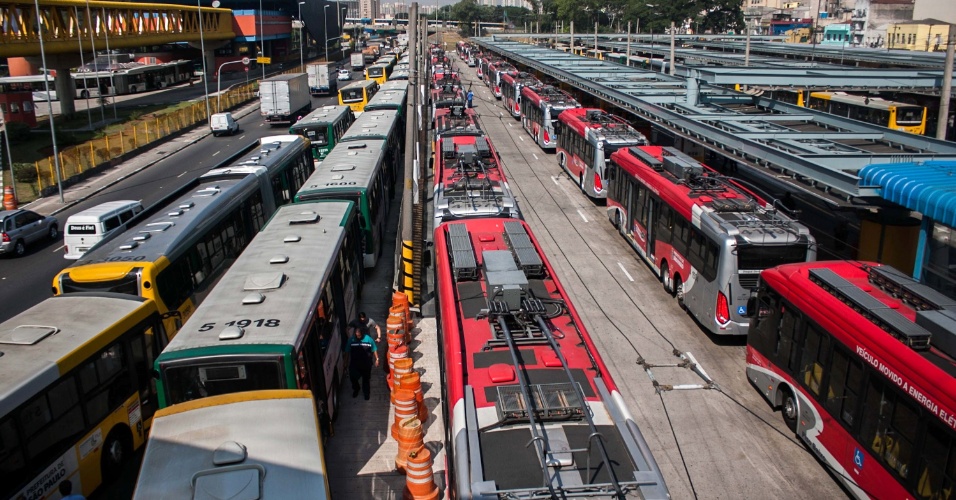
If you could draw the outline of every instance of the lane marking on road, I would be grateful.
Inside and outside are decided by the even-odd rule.
[[[536,154],[532,153],[534,154],[532,154],[535,159],[538,160],[539,160],[539,159]]]
[[[585,215],[584,214],[579,208],[577,211],[586,224],[588,222],[589,222]]]
[[[508,125],[509,128],[513,126],[510,122]]]
[[[246,136],[244,135],[241,136],[237,139],[240,141],[244,139],[245,139]]]
[[[634,282],[634,280],[632,276],[628,273],[624,266],[621,262],[617,262],[618,265],[629,281]]]
[[[519,136],[519,138],[523,143],[525,140],[523,136]],[[510,127],[510,124],[509,125]]]
[[[57,253],[64,248],[65,248],[66,245],[63,245],[53,250],[52,253]]]
[[[215,156],[219,154],[221,152],[219,151],[218,151],[214,153],[210,156]]]
[[[560,186],[559,181],[558,183],[559,176],[551,176],[551,179],[556,185]]]
[[[188,173],[188,171],[184,171],[184,172],[177,176],[177,178],[180,178]]]

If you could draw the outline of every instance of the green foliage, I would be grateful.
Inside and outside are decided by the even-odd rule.
[[[14,163],[14,177],[17,182],[26,183],[32,183],[37,181],[37,171],[35,165],[31,163]]]

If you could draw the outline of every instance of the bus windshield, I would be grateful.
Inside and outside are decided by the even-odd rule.
[[[364,91],[360,87],[355,89],[343,89],[341,92],[341,98],[343,103],[360,102],[364,99]]]
[[[310,129],[306,130],[306,136],[312,143],[316,145],[323,146],[328,144],[327,135],[327,129],[328,128],[324,127],[319,129]]]
[[[259,357],[254,359],[204,360],[204,364],[169,364],[162,368],[166,388],[167,406],[206,397],[239,392],[286,388],[282,374],[282,357]]]
[[[369,76],[374,78],[376,77],[380,77],[382,76],[384,72],[384,68],[379,68],[371,67],[373,68],[369,68],[368,72]]]
[[[742,245],[737,247],[738,270],[762,270],[789,263],[804,262],[807,256],[807,244],[800,245]]]
[[[897,124],[902,124],[917,125],[922,123],[923,108],[919,107],[898,107],[896,120]]]

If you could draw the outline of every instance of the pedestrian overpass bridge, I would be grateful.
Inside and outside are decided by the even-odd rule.
[[[129,48],[170,43],[232,40],[236,35],[232,29],[233,14],[231,9],[151,3],[85,0],[39,0],[39,17],[34,0],[0,0],[0,57],[28,57],[41,55],[41,33],[44,52],[48,55],[93,52],[95,48]]]

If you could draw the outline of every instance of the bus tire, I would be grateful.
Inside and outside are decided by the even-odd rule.
[[[780,407],[782,416],[785,423],[791,431],[796,432],[799,413],[799,409],[797,401],[792,391],[788,387],[781,388],[782,402]]]
[[[621,226],[621,216],[620,211],[616,210],[615,209],[615,214],[613,220],[613,226],[617,229],[618,229],[621,234],[623,234],[623,230]]]
[[[128,428],[123,426],[116,426],[111,430],[106,439],[101,454],[101,474],[104,483],[109,482],[118,477],[124,466],[131,455],[132,449],[132,437]]]
[[[674,282],[674,295],[677,300],[678,304],[682,309],[686,309],[684,302],[683,285],[682,281],[679,275],[675,273]]]
[[[89,94],[88,90],[83,90],[82,92],[81,90],[80,97],[82,99],[88,99],[90,96],[90,92]]]
[[[661,281],[664,291],[671,295],[673,294],[672,287],[671,279],[669,275],[668,265],[666,261],[662,261],[661,268]]]
[[[558,163],[561,168],[565,168],[566,166],[566,154],[563,152],[558,152],[557,157]]]

